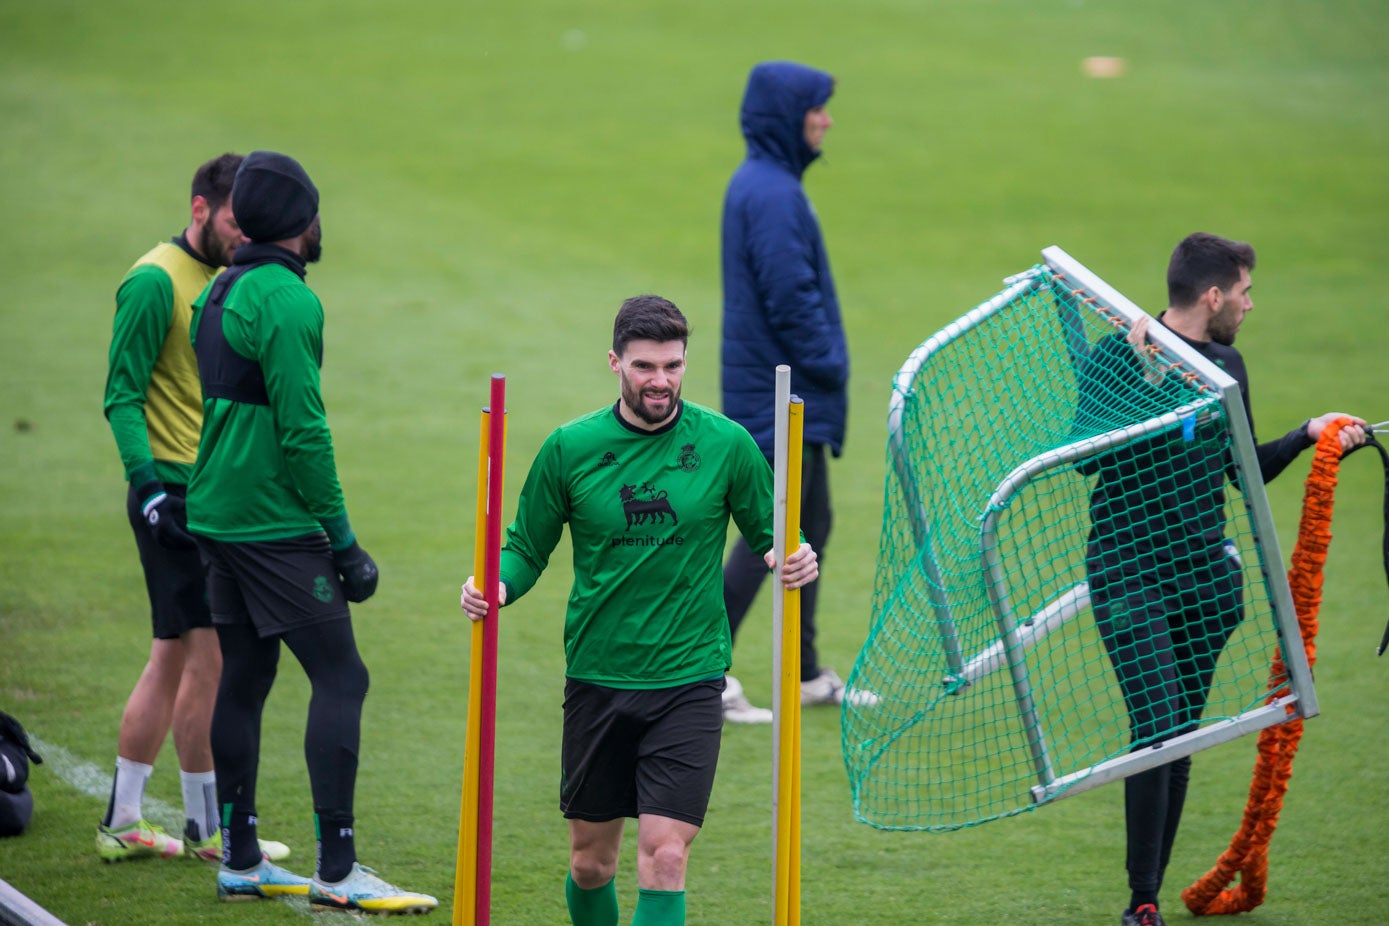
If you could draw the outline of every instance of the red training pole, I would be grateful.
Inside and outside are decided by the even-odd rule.
[[[502,539],[501,516],[505,451],[505,375],[493,373],[491,380],[489,427],[489,451],[485,562],[482,593],[490,605],[484,625],[483,643],[482,712],[479,739],[479,772],[476,913],[476,926],[490,926],[490,909],[493,827],[493,798],[495,767],[498,627],[499,568]]]

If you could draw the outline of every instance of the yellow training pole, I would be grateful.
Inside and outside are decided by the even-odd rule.
[[[480,768],[480,743],[484,641],[484,622],[472,621],[471,627],[470,669],[467,724],[452,926],[475,926],[476,914],[478,811]],[[484,408],[481,417],[475,532],[474,582],[482,583],[485,568],[486,526],[489,456],[490,412]]]
[[[792,664],[789,711],[793,719],[790,749],[791,796],[789,818],[787,881],[787,926],[800,926],[801,838],[802,783],[801,779],[802,733],[800,688],[801,668],[801,595],[799,589],[788,591],[783,589],[785,624],[790,630],[787,636],[787,648]],[[791,396],[789,412],[787,514],[787,542],[782,560],[798,549],[800,538],[800,516],[802,489],[803,404],[797,396]]]
[[[785,559],[800,546],[801,446],[803,435],[803,405],[799,399],[789,394],[790,367],[777,367],[776,426],[774,476],[776,513],[774,533],[777,592],[774,598],[774,834],[774,926],[799,926],[800,912],[801,721],[800,688],[800,590],[788,591],[780,585]]]

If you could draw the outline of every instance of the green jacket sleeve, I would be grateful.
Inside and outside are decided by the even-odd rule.
[[[508,529],[500,560],[500,577],[506,586],[508,605],[528,592],[548,564],[549,557],[558,543],[569,516],[569,505],[563,470],[564,461],[560,432],[555,431],[546,439],[532,465],[520,494],[516,517]]]
[[[157,266],[143,265],[132,270],[121,283],[117,293],[104,402],[104,412],[113,433],[128,481],[137,485],[156,478],[145,415],[146,395],[152,372],[172,322],[173,308],[173,284],[167,273]]]
[[[260,316],[263,326],[259,357],[286,467],[310,514],[324,525],[335,550],[347,546],[354,539],[347,525],[345,504],[336,468],[334,450],[321,392],[320,369],[324,315],[317,297],[305,287],[283,287],[268,294]]]

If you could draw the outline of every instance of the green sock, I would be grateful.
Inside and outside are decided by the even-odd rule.
[[[686,922],[685,891],[666,891],[640,889],[632,926],[683,926]]]
[[[566,879],[565,893],[569,912],[573,926],[617,926],[619,914],[615,878],[597,888],[586,890],[576,885],[570,873]]]

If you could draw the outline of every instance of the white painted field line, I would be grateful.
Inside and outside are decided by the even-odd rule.
[[[105,804],[109,799],[114,775],[110,769],[103,769],[86,762],[59,746],[42,740],[31,734],[29,738],[34,748],[44,759],[43,768],[57,775],[60,779],[79,792],[100,799]],[[145,819],[162,827],[168,832],[174,834],[182,833],[184,825],[182,810],[156,798],[145,797],[143,804]]]

